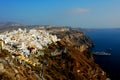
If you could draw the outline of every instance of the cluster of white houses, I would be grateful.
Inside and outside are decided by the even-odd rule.
[[[7,50],[11,52],[19,52],[26,56],[27,58],[29,54],[32,53],[33,53],[39,50],[42,50],[43,48],[48,46],[48,44],[52,44],[51,43],[59,41],[61,39],[58,39],[56,35],[52,35],[47,32],[48,31],[43,30],[39,30],[33,29],[27,30],[25,29],[23,30],[19,28],[18,30],[14,30],[10,32],[1,33],[0,36],[0,40],[3,41],[1,45],[2,45],[2,48]]]

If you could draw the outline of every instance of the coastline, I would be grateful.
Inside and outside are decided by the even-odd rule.
[[[24,79],[21,75],[21,73],[20,69],[23,68],[23,70],[30,68],[29,72],[30,72],[35,75],[33,75],[29,74],[27,70],[26,73],[26,77],[24,73],[25,78],[27,78],[27,76],[31,76],[28,78],[33,79],[32,77],[33,77],[39,80],[40,79],[44,79],[42,78],[55,80],[58,79],[72,79],[76,80],[81,79],[85,80],[90,79],[94,80],[95,79],[99,80],[103,80],[107,79],[106,74],[94,61],[93,57],[92,52],[88,50],[88,46],[91,47],[93,43],[91,41],[83,32],[81,32],[73,30],[69,31],[68,28],[58,28],[58,26],[55,30],[55,28],[49,28],[49,30],[50,34],[55,35],[59,38],[61,39],[61,40],[51,44],[46,48],[42,51],[46,54],[42,55],[34,54],[30,54],[30,58],[29,56],[28,59],[31,59],[32,63],[31,64],[27,63],[25,58],[25,62],[24,59],[22,61],[19,59],[23,58],[18,56],[9,53],[7,57],[7,60],[3,59],[0,60],[2,62],[1,64],[4,68],[3,67],[1,75],[3,79],[5,75],[3,75],[3,73],[6,74],[7,77],[10,76],[9,78],[13,78],[14,79],[13,75],[17,73],[14,72],[15,69],[19,74],[19,78],[17,76],[16,79]],[[8,75],[8,71],[14,69],[13,72],[11,72],[12,75]],[[40,65],[38,64],[33,66],[32,64],[35,62],[33,61],[40,63]],[[6,61],[10,62],[12,64],[5,64]],[[13,65],[17,66],[20,65],[19,68],[15,68]],[[11,65],[12,67],[11,69],[8,65]],[[4,54],[3,51],[2,49],[2,54]],[[15,58],[9,58],[11,57],[11,56]],[[33,72],[30,71],[35,71],[35,73]],[[42,72],[44,69],[44,73]],[[8,69],[6,68],[7,66],[8,68]],[[37,75],[40,74],[42,75]],[[12,60],[14,59],[14,61]],[[6,59],[6,56],[5,57]]]

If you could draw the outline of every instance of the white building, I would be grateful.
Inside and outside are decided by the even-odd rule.
[[[18,30],[15,30],[11,32],[7,32],[3,34],[0,34],[0,39],[4,41],[5,41],[5,45],[3,46],[7,46],[5,47],[10,46],[12,48],[11,44],[12,46],[13,44],[17,45],[18,50],[24,54],[28,57],[28,55],[30,54],[30,50],[29,52],[28,47],[34,47],[35,50],[42,50],[44,45],[45,46],[47,47],[47,45],[52,43],[53,42],[59,41],[61,39],[58,39],[56,35],[52,35],[45,31],[46,30],[41,30],[31,29],[28,31],[25,29],[23,30],[19,28]],[[9,44],[11,45],[6,45]]]

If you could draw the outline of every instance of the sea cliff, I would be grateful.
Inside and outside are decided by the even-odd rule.
[[[27,57],[23,55],[15,53],[14,54],[5,49],[1,48],[0,51],[0,79],[5,80],[47,80],[105,80],[107,79],[106,74],[94,61],[94,58],[92,53],[89,49],[90,46],[91,48],[93,44],[91,41],[83,32],[74,30],[67,28],[55,28],[49,27],[51,28],[46,28],[45,31],[50,33],[50,35],[56,35],[59,40],[56,40],[56,41],[49,44],[46,45],[48,46],[43,46],[43,48],[42,50],[38,50],[38,52],[32,53],[27,56]]]

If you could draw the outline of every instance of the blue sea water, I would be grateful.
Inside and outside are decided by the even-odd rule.
[[[85,34],[92,40],[95,45],[95,47],[91,50],[96,51],[101,51],[101,52],[103,51],[111,53],[111,55],[109,56],[94,56],[95,62],[99,64],[102,68],[103,70],[107,72],[107,74],[111,79],[112,80],[120,80],[120,29],[93,29],[95,30],[86,31]]]

